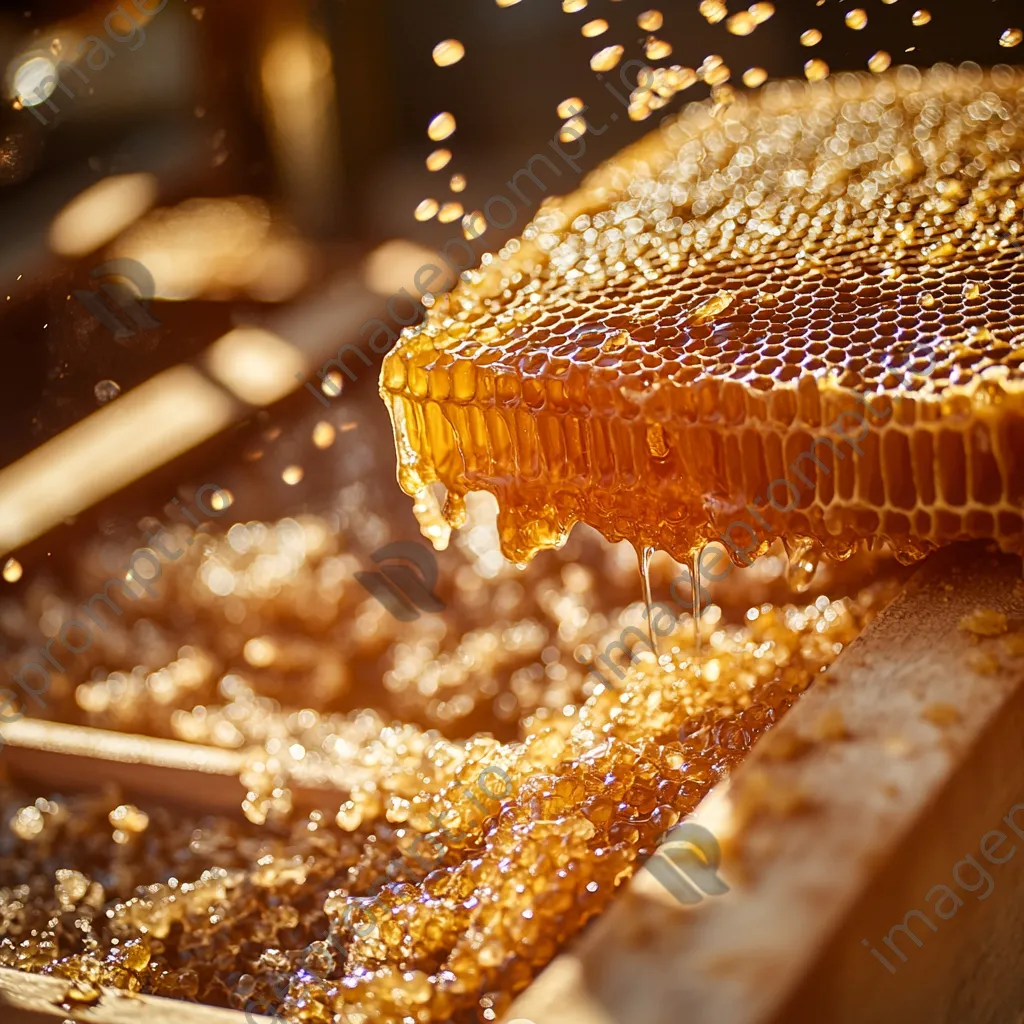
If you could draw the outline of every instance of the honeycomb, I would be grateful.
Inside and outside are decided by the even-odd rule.
[[[561,542],[576,521],[683,560],[716,539],[743,565],[780,538],[806,562],[822,551],[842,559],[867,542],[885,542],[908,563],[946,542],[985,536],[1009,551],[1024,552],[1024,224],[1024,75],[1016,69],[939,66],[923,72],[906,66],[886,75],[841,74],[819,83],[777,83],[726,108],[698,103],[591,174],[575,194],[546,202],[522,236],[466,274],[449,301],[436,301],[422,325],[408,330],[383,367],[380,389],[393,417],[401,487],[416,496],[438,481],[448,490],[445,517],[458,526],[467,492],[486,489],[499,499],[502,552],[518,564]]]

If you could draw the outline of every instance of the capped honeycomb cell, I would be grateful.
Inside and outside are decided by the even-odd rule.
[[[686,556],[707,540],[722,539],[737,561],[749,560],[776,538],[843,557],[865,541],[886,540],[905,561],[958,538],[994,537],[1005,550],[1024,551],[1024,224],[1024,75],[1016,69],[939,66],[923,73],[906,67],[885,76],[844,74],[817,84],[778,83],[721,111],[700,103],[592,173],[576,193],[546,202],[522,236],[430,310],[424,324],[408,331],[384,364],[380,386],[396,432],[400,484],[412,495],[438,480],[449,490],[445,516],[457,526],[465,492],[486,489],[499,498],[502,548],[517,563],[560,541],[575,522],[586,521],[608,536]]]

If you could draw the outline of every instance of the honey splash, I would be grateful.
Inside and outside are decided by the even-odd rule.
[[[592,173],[576,193],[546,202],[518,242],[465,278],[447,309],[434,309],[385,359],[380,387],[395,429],[401,487],[414,496],[439,480],[455,509],[469,491],[486,490],[498,497],[502,551],[517,564],[563,542],[574,522],[588,522],[609,539],[665,549],[684,563],[707,541],[720,538],[738,564],[746,564],[781,537],[807,566],[822,552],[843,559],[863,545],[886,542],[906,562],[955,539],[994,538],[1006,551],[1024,551],[1024,347],[1019,343],[1024,301],[1017,283],[1024,270],[1024,77],[1015,69],[940,66],[923,73],[908,67],[885,75],[843,74],[815,84],[777,83],[721,112],[701,103]]]

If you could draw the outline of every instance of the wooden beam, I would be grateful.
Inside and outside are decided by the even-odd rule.
[[[240,813],[246,791],[239,778],[246,765],[246,752],[27,718],[2,727],[6,748],[0,758],[11,778],[37,787],[48,786],[59,792],[91,791],[112,784],[133,797],[218,813]],[[358,764],[325,770],[299,763],[292,768],[292,795],[296,807],[330,809],[346,799],[351,786],[370,775]]]
[[[1024,840],[1003,819],[1016,807],[1016,828],[1024,830],[1024,600],[1020,560],[992,554],[973,544],[939,552],[739,768],[730,783],[712,792],[693,818],[718,835],[724,852],[719,874],[731,891],[688,907],[677,903],[646,870],[573,949],[560,955],[516,1002],[507,1017],[542,1024],[698,1023],[706,1024],[904,1024],[908,1020],[964,1024],[1017,1024],[1024,1005]],[[964,862],[958,886],[953,873],[968,854],[986,868],[995,885],[985,900],[965,890],[979,876]],[[1001,866],[984,860],[981,845],[994,829],[1008,836],[996,855],[1017,849]],[[909,919],[922,945],[897,930],[911,910],[923,911],[937,928],[934,932],[916,917]],[[956,904],[939,904],[937,885],[949,885],[963,902],[949,920],[939,918]],[[1008,628],[1003,635],[979,635],[1001,621],[989,612],[1006,615]],[[890,933],[907,958],[905,962],[883,942]],[[895,975],[871,954],[872,947],[887,956]]]
[[[130,995],[118,989],[103,989],[100,1000],[92,1006],[71,1009],[64,1002],[69,983],[61,979],[25,973],[8,969],[0,969],[0,1020],[5,1024],[48,1024],[71,1021],[87,1024],[272,1024],[273,1018],[255,1014],[247,1016],[245,1012],[204,1006],[161,997]]]

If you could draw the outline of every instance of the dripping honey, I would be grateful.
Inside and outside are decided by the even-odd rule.
[[[1024,118],[1020,72],[941,69],[855,76],[803,86],[785,83],[722,112],[700,105],[596,171],[577,193],[545,204],[514,252],[475,273],[457,289],[456,302],[429,315],[386,359],[380,385],[396,428],[402,488],[415,495],[437,480],[448,489],[450,510],[471,490],[488,490],[499,499],[502,550],[517,563],[561,542],[575,522],[586,521],[610,539],[667,550],[682,561],[713,538],[746,563],[780,537],[810,563],[819,549],[841,559],[866,543],[885,542],[907,562],[955,539],[994,538],[1005,550],[1024,551],[1024,351],[1018,341],[1024,306],[1016,281],[1024,271],[1024,240],[1020,236]]]

